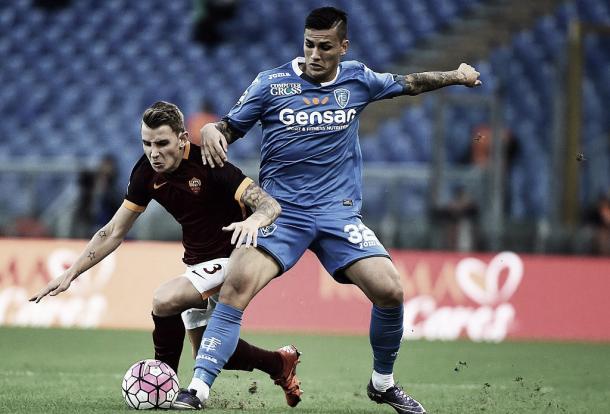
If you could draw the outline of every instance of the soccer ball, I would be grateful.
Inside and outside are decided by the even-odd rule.
[[[128,369],[122,381],[122,393],[126,403],[129,407],[140,410],[158,408],[169,409],[173,401],[179,390],[179,383],[178,378],[174,370],[165,363],[154,359],[147,359],[136,362]]]

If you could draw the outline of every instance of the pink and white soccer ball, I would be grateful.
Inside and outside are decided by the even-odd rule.
[[[147,359],[136,362],[128,369],[122,381],[122,394],[128,406],[139,410],[160,408],[165,409],[169,409],[179,389],[179,383],[178,378],[174,370],[165,363],[154,359]]]

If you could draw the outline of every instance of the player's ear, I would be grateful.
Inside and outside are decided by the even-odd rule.
[[[188,131],[185,131],[181,133],[179,137],[179,146],[181,149],[185,147],[188,140],[189,135]]]
[[[348,39],[344,39],[341,43],[341,56],[344,56],[347,52],[349,45],[349,41]]]

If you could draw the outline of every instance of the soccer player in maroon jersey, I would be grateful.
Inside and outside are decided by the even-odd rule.
[[[130,228],[152,199],[162,205],[182,226],[184,253],[185,273],[165,283],[156,290],[153,300],[153,309],[155,358],[168,363],[176,372],[187,327],[195,356],[206,324],[212,312],[217,294],[224,279],[229,256],[234,247],[256,247],[258,229],[271,224],[280,214],[281,208],[277,202],[236,167],[228,163],[222,168],[212,168],[201,164],[201,148],[190,143],[184,125],[184,118],[177,106],[166,102],[157,102],[143,113],[141,131],[144,155],[134,166],[124,201],[111,220],[96,233],[73,265],[29,300],[37,302],[48,295],[54,296],[68,289],[72,281],[105,258],[121,244]],[[237,349],[227,364],[230,369],[251,371],[255,368],[266,372],[284,390],[288,405],[296,406],[300,400],[300,384],[296,375],[296,366],[299,361],[299,353],[293,345],[283,347],[274,352],[258,348],[240,339]]]

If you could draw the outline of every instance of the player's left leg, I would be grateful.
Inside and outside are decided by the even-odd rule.
[[[181,276],[173,279],[160,286],[155,292],[153,296],[152,316],[154,324],[154,329],[152,335],[155,352],[155,358],[166,363],[177,372],[185,334],[185,330],[181,316],[181,312],[192,307],[205,307],[206,303],[198,292],[187,278]]]
[[[372,377],[367,387],[367,394],[370,399],[378,403],[386,403],[390,405],[399,413],[425,413],[423,406],[417,401],[404,392],[401,387],[395,384],[393,373],[393,367],[399,350],[403,332],[403,289],[398,272],[389,259],[385,257],[368,257],[354,263],[345,269],[345,276],[360,288],[373,303],[370,326],[370,341],[374,356]]]
[[[167,363],[177,372],[185,334],[185,330],[181,315],[183,311],[192,308],[207,308],[207,298],[215,292],[223,282],[228,258],[219,258],[195,265],[187,266],[185,273],[181,276],[173,279],[163,284],[154,292],[152,317],[154,322],[153,341],[155,349],[155,358]]]
[[[344,211],[325,215],[318,219],[320,236],[311,247],[324,266],[335,279],[342,283],[352,283],[358,286],[373,303],[370,327],[370,340],[373,352],[373,374],[367,390],[369,397],[375,401],[389,404],[400,413],[425,413],[423,407],[405,393],[394,383],[393,368],[399,350],[403,332],[403,289],[399,274],[389,258],[389,255],[372,231],[363,224],[357,212]]]

